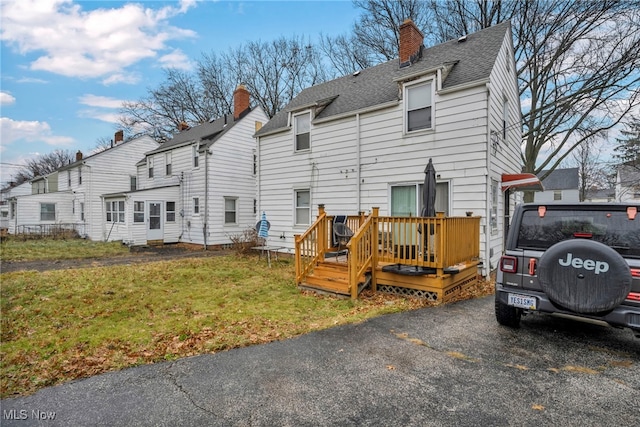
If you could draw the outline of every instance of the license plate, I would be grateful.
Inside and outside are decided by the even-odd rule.
[[[511,292],[508,296],[508,305],[520,308],[535,310],[536,308],[536,298],[528,297],[516,294],[511,294]]]

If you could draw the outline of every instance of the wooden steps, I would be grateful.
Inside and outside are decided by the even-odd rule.
[[[350,295],[348,276],[348,267],[345,263],[331,262],[321,262],[315,267],[313,271],[300,286],[306,288],[344,295]]]

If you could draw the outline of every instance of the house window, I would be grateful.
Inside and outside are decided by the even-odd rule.
[[[505,99],[503,105],[502,129],[502,139],[506,141],[507,134],[507,130],[509,118],[509,105],[508,100]]]
[[[10,212],[11,210],[10,217],[11,219],[15,219],[15,217],[17,213],[17,204],[14,200],[10,205]]]
[[[175,202],[166,202],[166,221],[169,222],[175,222],[175,214],[176,216],[175,207]]]
[[[106,216],[107,222],[118,222],[125,223],[124,201],[113,201],[111,202],[106,202]]]
[[[84,202],[80,202],[80,220],[83,221],[85,220],[85,213],[84,206]]]
[[[79,167],[78,170],[78,184],[81,185],[82,183],[82,167]]]
[[[55,204],[53,203],[40,203],[40,220],[43,221],[55,221]]]
[[[200,198],[197,197],[193,198],[193,211],[194,215],[197,214],[199,214],[199,199]]]
[[[310,190],[306,189],[302,190],[295,190],[295,225],[307,225],[311,223],[310,196]]]
[[[145,212],[145,203],[142,201],[135,201],[134,204],[133,222],[136,223],[140,223],[144,222]]]
[[[171,152],[167,152],[165,155],[165,172],[166,176],[170,176],[172,172],[172,159]]]
[[[237,198],[226,197],[224,198],[225,218],[225,224],[237,224],[237,212],[236,208],[237,204]]]
[[[67,172],[67,184],[70,189],[71,186],[71,172],[69,169]]]
[[[409,132],[425,129],[431,129],[433,112],[432,105],[432,82],[429,82],[405,87],[406,104],[406,131]]]
[[[131,175],[130,178],[130,191],[134,191],[137,190],[137,177],[133,175]]]
[[[498,181],[491,179],[491,216],[490,221],[492,234],[497,233],[498,229],[498,208],[499,192],[499,188]]]
[[[253,175],[257,175],[257,156],[254,152],[253,157]]]
[[[562,200],[562,191],[560,190],[555,190],[553,194],[553,199],[554,201],[558,201]]]
[[[390,211],[392,216],[409,217],[421,216],[423,201],[423,183],[418,184],[410,184],[396,185],[391,187],[391,207]],[[443,212],[445,215],[449,214],[449,182],[438,182],[436,185],[436,193],[435,208],[436,212]]]
[[[295,147],[296,151],[306,150],[310,150],[310,113],[303,113],[305,114],[296,115],[294,118]]]
[[[197,144],[192,146],[193,158],[193,167],[198,167],[199,165],[199,153]]]
[[[147,161],[148,165],[148,176],[149,178],[153,178],[154,176],[154,172],[153,157],[148,157]]]
[[[257,214],[257,199],[253,199],[253,213],[256,214]]]
[[[72,200],[72,214],[75,214],[75,200]]]

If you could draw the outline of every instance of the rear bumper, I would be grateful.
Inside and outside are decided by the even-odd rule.
[[[510,293],[534,298],[537,300],[536,311],[548,313],[558,313],[580,318],[590,319],[603,321],[611,325],[631,328],[636,330],[640,330],[640,304],[634,305],[621,304],[605,315],[600,316],[578,313],[559,307],[550,301],[545,293],[496,284],[496,297],[502,304],[508,304],[508,294]],[[535,310],[523,310],[526,312]]]

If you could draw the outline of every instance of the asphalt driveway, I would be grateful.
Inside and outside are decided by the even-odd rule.
[[[124,370],[41,390],[33,396],[2,400],[2,425],[123,426],[527,426],[553,425],[574,426],[640,426],[640,342],[630,331],[545,316],[526,316],[519,331],[498,326],[493,316],[493,296],[445,306],[380,317],[366,322],[313,333],[295,339]]]

